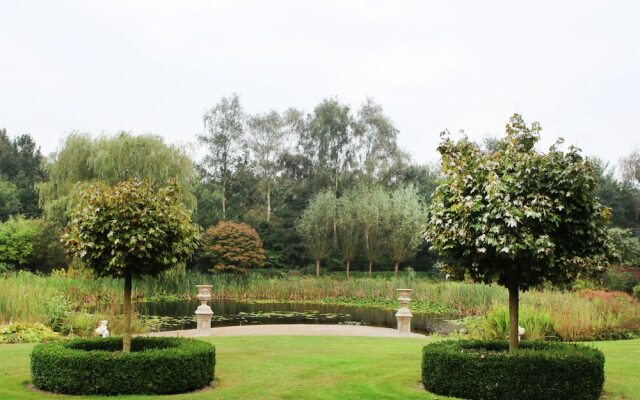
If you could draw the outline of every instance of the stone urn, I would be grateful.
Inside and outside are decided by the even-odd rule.
[[[209,336],[211,333],[211,321],[213,313],[212,309],[208,304],[212,297],[211,293],[213,285],[196,285],[198,292],[197,298],[201,304],[197,308],[195,312],[197,323],[196,336]]]
[[[412,314],[408,307],[408,303],[411,301],[410,295],[413,289],[395,289],[399,296],[398,299],[400,303],[400,307],[396,314],[397,322],[397,326],[398,334],[402,336],[409,335],[411,331],[411,324]]]

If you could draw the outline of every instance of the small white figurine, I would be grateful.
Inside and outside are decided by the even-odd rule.
[[[522,336],[525,334],[525,329],[520,326],[518,326],[518,341],[520,341]]]
[[[109,336],[109,332],[107,327],[108,321],[106,320],[101,320],[100,322],[100,326],[94,330],[97,335],[99,335],[104,338],[110,337]]]

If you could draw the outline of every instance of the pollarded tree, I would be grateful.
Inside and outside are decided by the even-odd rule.
[[[380,261],[384,254],[386,246],[386,236],[388,231],[390,204],[389,195],[382,188],[376,188],[359,192],[356,202],[357,202],[359,227],[361,232],[364,251],[368,263],[369,277],[372,277],[373,263]]]
[[[208,259],[212,267],[211,271],[232,271],[245,273],[249,268],[263,267],[265,263],[266,258],[262,242],[257,232],[252,228],[246,224],[227,221],[221,221],[215,226],[208,228],[204,234],[202,240],[202,245],[205,257]]]
[[[419,194],[413,186],[410,186],[396,190],[392,193],[389,205],[387,233],[387,244],[391,258],[394,263],[394,273],[397,278],[398,275],[400,263],[407,260],[416,254],[418,247],[422,240],[422,234],[424,230],[425,210],[421,203]]]
[[[432,198],[426,236],[436,251],[452,260],[453,268],[467,272],[474,280],[487,283],[495,281],[508,289],[510,321],[509,346],[511,351],[518,347],[518,292],[546,281],[559,283],[569,281],[589,268],[605,262],[607,252],[605,227],[608,211],[596,201],[597,174],[592,164],[581,156],[578,149],[572,147],[566,152],[559,151],[555,145],[546,153],[539,153],[534,147],[539,140],[540,125],[534,122],[529,128],[520,115],[515,114],[506,126],[506,136],[498,141],[490,150],[483,150],[465,138],[457,142],[452,141],[445,132],[439,148],[446,182],[439,186]]]
[[[302,238],[305,245],[310,255],[316,261],[316,275],[320,276],[320,263],[328,254],[331,248],[331,237],[334,227],[336,208],[336,201],[335,194],[331,191],[325,191],[317,194],[311,201],[296,224],[296,230]]]
[[[350,273],[350,264],[356,256],[360,242],[362,232],[360,228],[358,215],[359,211],[355,192],[348,192],[336,201],[336,235],[338,244],[342,257],[346,264],[346,275],[348,280]]]
[[[155,191],[148,184],[132,181],[126,181],[112,187],[101,184],[94,185],[86,191],[74,211],[64,238],[68,253],[79,258],[99,275],[124,278],[124,300],[125,326],[123,338],[123,351],[129,352],[131,344],[131,297],[132,279],[141,275],[156,275],[183,262],[192,255],[197,246],[198,229],[191,224],[189,215],[181,202],[177,186],[169,186]]]

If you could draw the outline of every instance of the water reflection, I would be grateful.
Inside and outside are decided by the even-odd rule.
[[[212,321],[212,327],[247,325],[247,324],[344,324],[365,325],[381,327],[396,328],[397,324],[395,311],[347,306],[314,304],[278,303],[246,303],[229,300],[211,302],[214,315]],[[181,301],[179,302],[162,302],[140,303],[135,306],[137,310],[154,330],[194,329],[196,325],[194,312],[199,303],[195,301]],[[436,332],[446,334],[457,328],[455,324],[447,321],[447,319],[455,319],[456,315],[435,315],[414,313],[412,321],[412,331],[427,334]]]

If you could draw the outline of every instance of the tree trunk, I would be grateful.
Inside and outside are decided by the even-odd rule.
[[[519,311],[519,289],[517,285],[516,286],[512,286],[508,288],[509,294],[509,351],[514,351],[518,349],[519,341],[518,343]]]
[[[132,277],[130,272],[126,272],[125,275],[124,305],[125,321],[124,325],[123,344],[123,352],[130,352],[131,348],[131,308],[132,286]]]
[[[271,208],[271,192],[270,187],[267,187],[267,213],[266,222],[268,223],[270,222]]]
[[[225,220],[226,220],[226,180],[223,180],[222,191],[222,219]]]
[[[395,262],[394,271],[396,279],[397,278],[399,273],[399,262]]]
[[[372,278],[372,263],[374,262],[370,261],[369,262],[369,278]]]
[[[319,277],[320,275],[320,261],[318,258],[316,261],[316,276]]]
[[[348,259],[346,262],[346,272],[347,280],[349,279],[350,275],[350,262]]]

